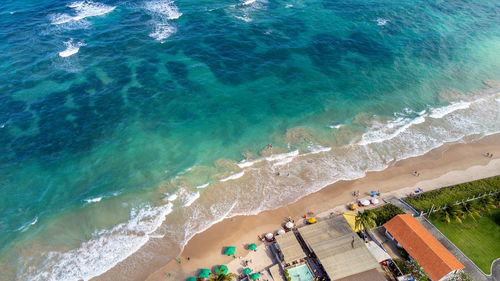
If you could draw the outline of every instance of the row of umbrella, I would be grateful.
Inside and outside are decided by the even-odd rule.
[[[251,274],[252,270],[248,267],[243,270],[243,274],[249,275],[250,280],[256,280],[260,278],[260,274],[259,273],[255,273]],[[229,268],[225,265],[218,265],[215,270],[216,275],[217,274],[227,274]],[[210,273],[210,269],[200,269],[199,273],[198,278],[209,278]],[[188,281],[197,281],[197,278],[193,277],[189,277],[185,280]]]

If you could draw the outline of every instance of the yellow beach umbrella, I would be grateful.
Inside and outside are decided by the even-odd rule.
[[[313,224],[317,222],[317,221],[315,217],[312,217],[308,219],[308,223]]]

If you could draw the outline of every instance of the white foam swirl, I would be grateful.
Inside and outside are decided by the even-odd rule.
[[[144,7],[147,12],[152,16],[151,24],[152,26],[152,30],[149,36],[157,40],[161,41],[168,38],[173,34],[177,32],[177,28],[173,25],[172,21],[177,19],[183,15],[172,0],[153,0],[145,3]]]
[[[59,56],[62,57],[68,57],[73,55],[79,52],[80,47],[86,45],[85,43],[81,42],[74,43],[74,40],[72,39],[63,43],[66,45],[66,49],[63,51],[59,52]]]
[[[153,234],[163,222],[165,218],[172,210],[172,203],[156,207],[146,206],[131,210],[131,218],[128,222],[120,224],[109,230],[102,230],[94,233],[93,238],[81,244],[81,247],[65,252],[59,252],[55,251],[46,253],[46,259],[43,266],[37,268],[37,272],[30,276],[20,276],[21,280],[46,281],[59,281],[88,280],[105,272],[138,250],[151,239]],[[162,237],[155,234],[154,237]]]
[[[51,23],[56,25],[64,24],[73,21],[79,21],[86,18],[91,17],[103,15],[112,11],[117,7],[108,5],[101,3],[90,1],[77,1],[69,4],[68,7],[72,9],[72,15],[66,13],[58,14],[54,14],[50,15]]]

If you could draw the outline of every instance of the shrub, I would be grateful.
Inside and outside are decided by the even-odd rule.
[[[404,274],[410,274],[419,281],[429,281],[431,280],[427,275],[420,265],[414,261],[409,260],[395,259],[393,260],[402,272]]]
[[[490,191],[497,192],[500,190],[500,176],[496,176],[471,182],[456,185],[442,188],[441,189],[425,192],[419,195],[403,199],[414,208],[419,211],[428,211],[432,206],[437,207],[454,204],[455,202],[465,200],[468,198],[490,192]],[[498,197],[498,193],[494,195]]]
[[[386,205],[372,209],[373,210],[367,210],[364,212],[372,212],[376,214],[376,218],[375,221],[377,225],[381,225],[385,223],[391,219],[395,216],[399,214],[404,214],[404,211],[402,210],[398,207],[392,204],[386,204]]]

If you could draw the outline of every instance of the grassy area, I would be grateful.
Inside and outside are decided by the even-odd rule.
[[[371,212],[375,213],[377,217],[376,217],[375,221],[377,225],[381,225],[391,219],[395,216],[399,214],[404,214],[404,212],[398,207],[394,205],[390,204],[386,204],[386,205],[369,210],[366,210],[366,212]]]
[[[493,212],[491,216],[485,215],[476,219],[477,222],[470,218],[465,219],[462,225],[454,221],[448,225],[447,223],[441,221],[435,216],[430,216],[430,221],[451,241],[479,267],[485,274],[490,274],[491,263],[496,259],[500,257],[500,209],[496,208]]]
[[[496,176],[471,182],[456,185],[442,188],[437,190],[426,192],[416,196],[405,198],[404,200],[417,210],[420,211],[428,211],[432,206],[436,207],[453,204],[457,201],[466,200],[464,199],[493,191],[498,191],[500,188],[500,176]]]

